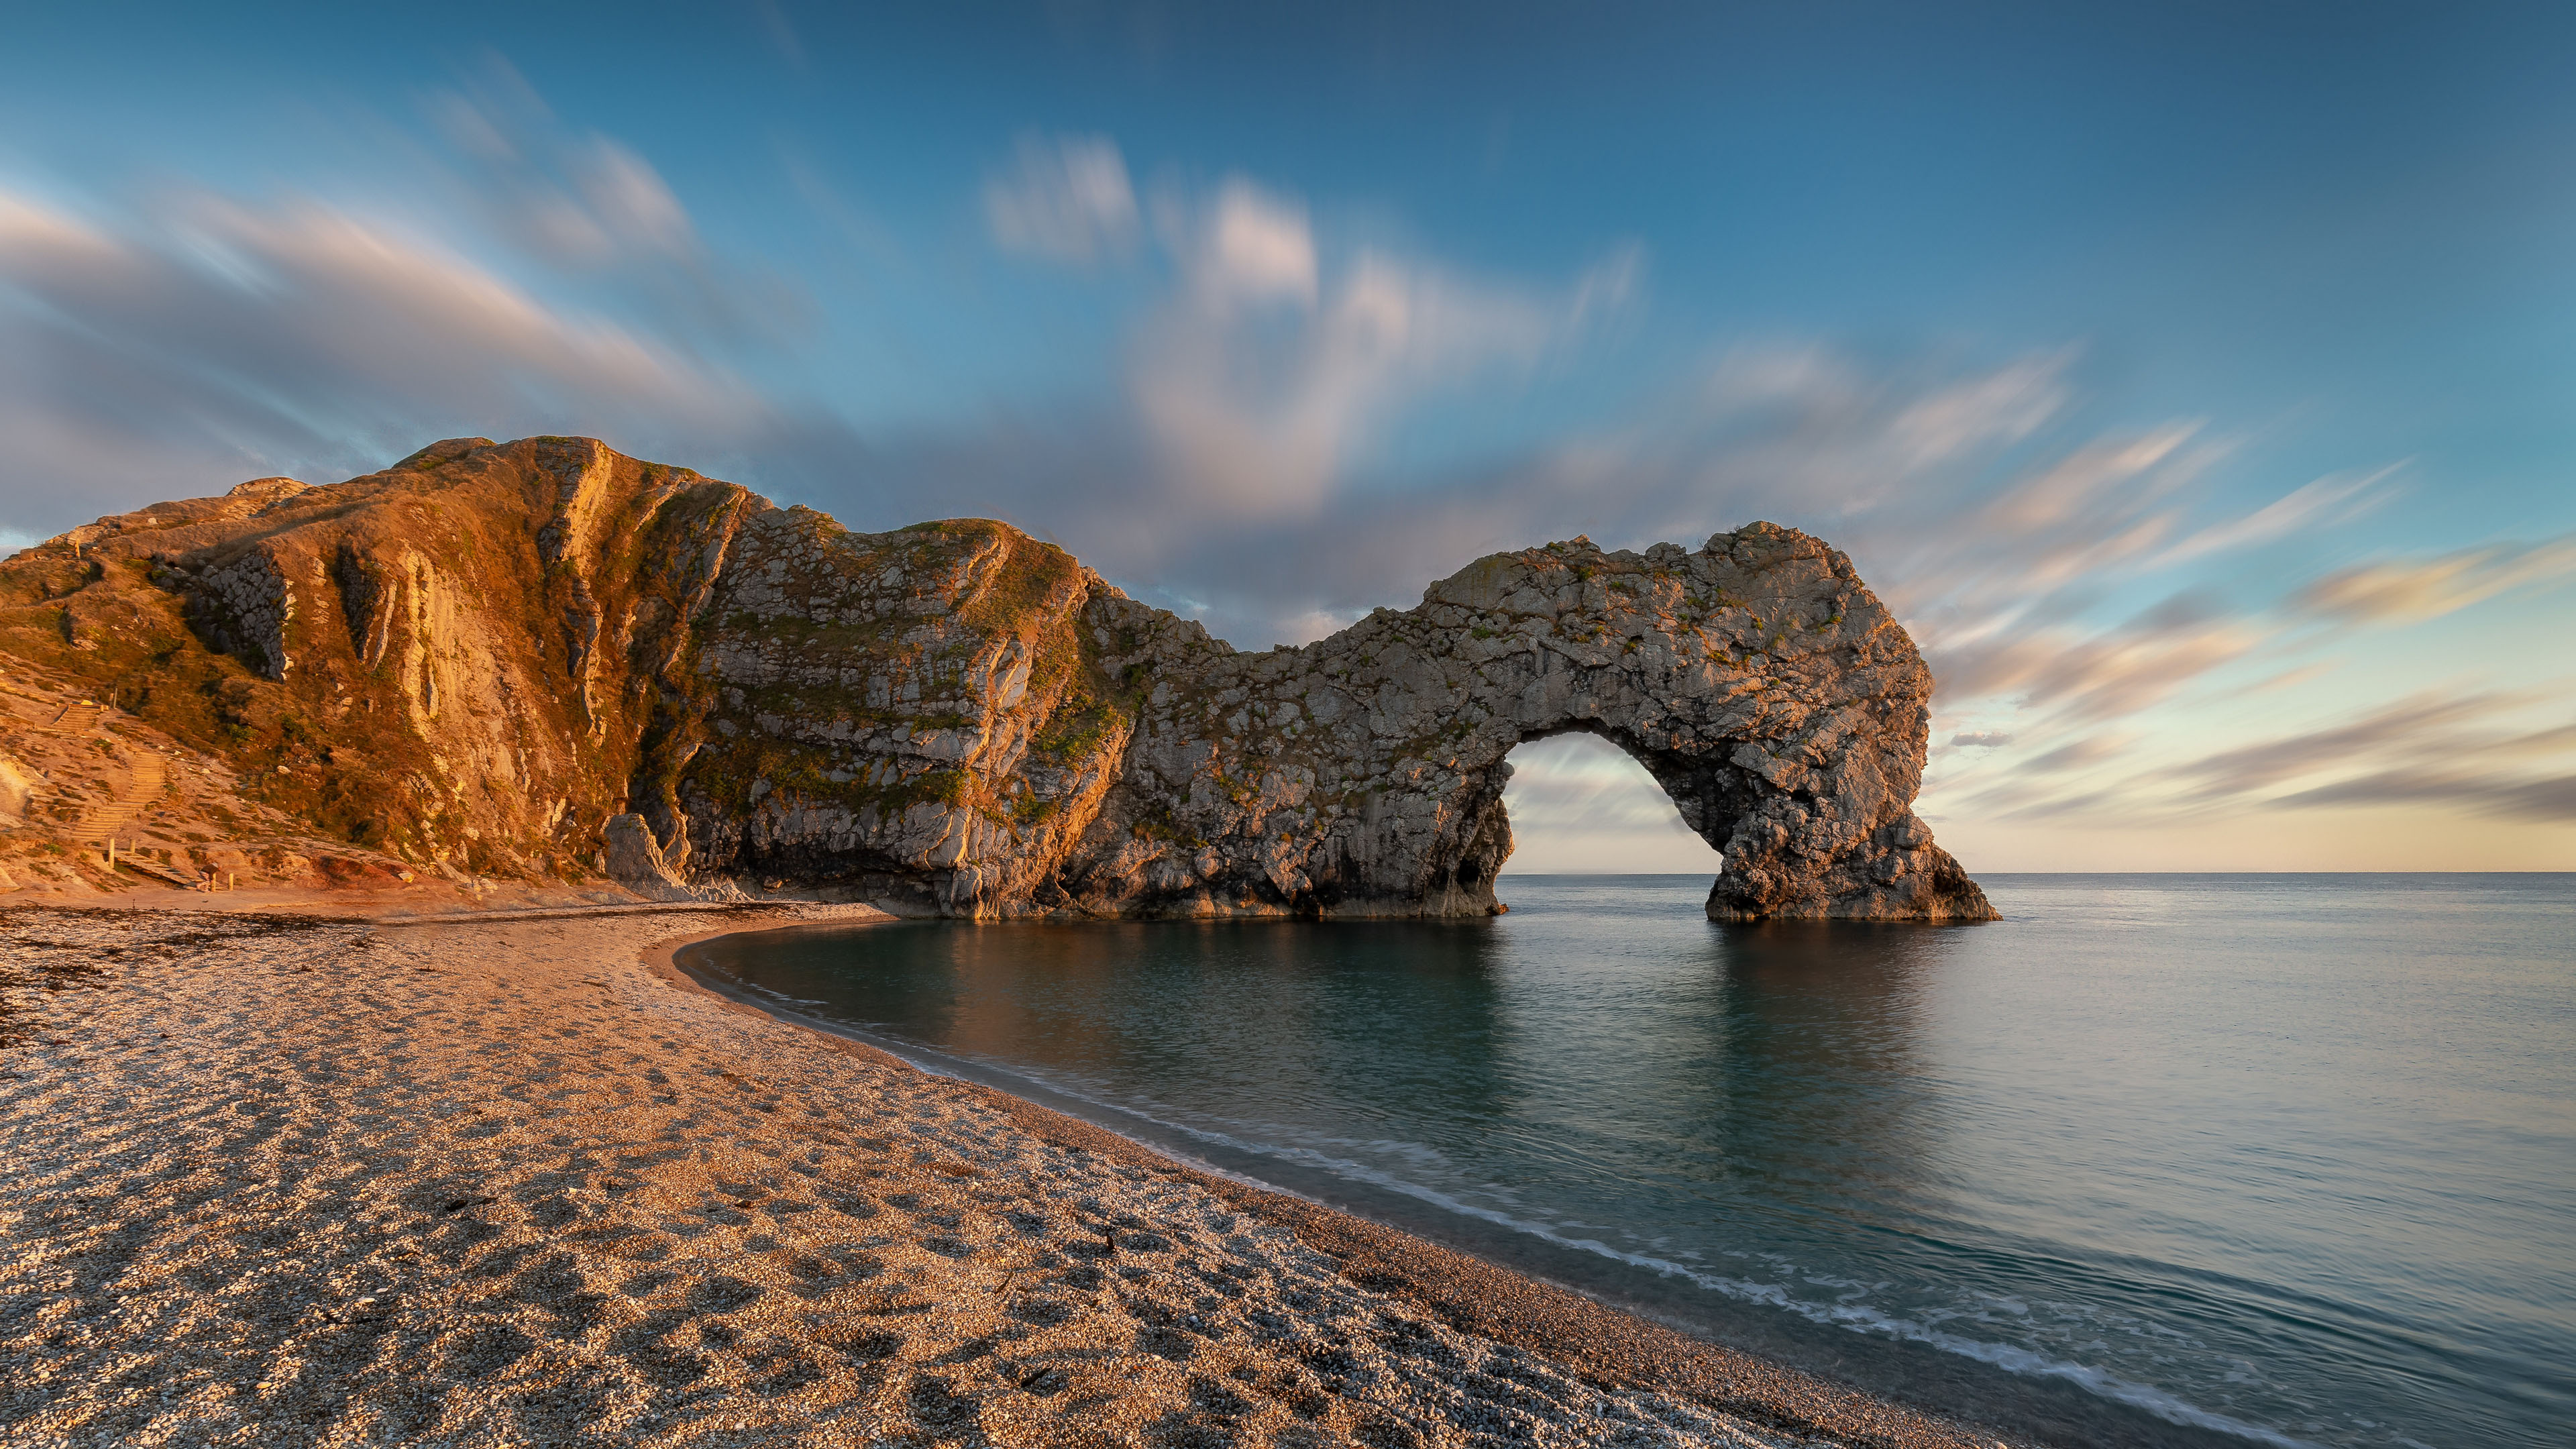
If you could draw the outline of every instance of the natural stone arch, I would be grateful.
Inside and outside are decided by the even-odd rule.
[[[1483,559],[1431,587],[1412,611],[1383,610],[1306,648],[1239,653],[1191,623],[1127,598],[1059,549],[990,520],[951,520],[869,535],[690,471],[623,457],[592,438],[449,439],[379,473],[319,488],[278,480],[107,519],[1,565],[45,603],[0,607],[0,629],[67,676],[108,682],[128,666],[198,686],[156,690],[155,721],[259,774],[278,804],[414,863],[509,874],[579,875],[588,861],[656,894],[727,890],[736,879],[836,888],[902,909],[950,915],[1466,915],[1491,909],[1493,875],[1510,851],[1504,756],[1522,741],[1577,728],[1606,736],[1640,760],[1725,861],[1709,902],[1718,917],[1985,918],[1992,909],[1911,810],[1924,759],[1931,679],[1912,643],[1837,552],[1798,532],[1757,523],[1688,548],[1606,553],[1582,539]],[[63,604],[48,573],[78,548],[96,577]]]
[[[1986,919],[1993,908],[1912,811],[1925,753],[1931,678],[1912,642],[1834,549],[1795,531],[1756,523],[1691,551],[1673,544],[1607,554],[1584,540],[1485,558],[1431,587],[1414,611],[1381,611],[1314,646],[1237,655],[1160,611],[1105,596],[1088,612],[1108,668],[1151,686],[1117,785],[1057,882],[1063,904],[1080,910],[1454,915],[1492,909],[1492,879],[1511,849],[1501,798],[1511,748],[1577,728],[1605,737],[1641,762],[1725,862],[1707,903],[1712,918]]]

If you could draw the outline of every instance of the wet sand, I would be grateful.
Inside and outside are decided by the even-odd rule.
[[[1697,1341],[1394,1231],[1184,1166],[1101,1129],[718,998],[670,967],[672,949],[708,934],[867,914],[864,907],[769,907],[427,922],[22,907],[0,912],[0,1338],[0,1444],[216,1443],[1262,1445],[1980,1445],[1997,1441]]]

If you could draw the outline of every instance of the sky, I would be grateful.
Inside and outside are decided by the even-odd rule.
[[[321,482],[372,471],[438,437],[585,433],[876,529],[947,515],[1005,518],[1245,648],[1314,639],[1494,551],[1580,535],[1615,549],[1778,521],[1840,546],[1922,645],[1940,683],[1922,812],[1972,871],[2576,869],[2576,85],[2576,10],[2565,6],[2149,5],[814,6],[761,2],[596,7],[9,6],[0,71],[0,546],[20,546],[96,516],[281,473]],[[1633,762],[1586,736],[1516,750],[1514,869],[1707,871],[1714,861]]]

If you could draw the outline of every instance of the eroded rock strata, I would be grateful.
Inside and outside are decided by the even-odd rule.
[[[1383,610],[1312,646],[1240,653],[1190,622],[1131,600],[1063,552],[998,523],[960,519],[870,535],[689,471],[631,460],[590,439],[448,440],[377,474],[322,488],[280,479],[99,521],[1,564],[0,645],[46,670],[84,677],[159,729],[227,758],[266,800],[393,858],[482,873],[609,873],[660,898],[729,890],[734,879],[838,886],[899,909],[960,916],[1463,915],[1487,912],[1512,839],[1501,801],[1515,744],[1577,729],[1603,735],[1642,762],[1725,859],[1707,906],[1715,918],[1982,919],[1993,910],[1911,809],[1924,758],[1931,679],[1914,645],[1839,554],[1805,534],[1759,522],[1688,547],[1606,553],[1582,539],[1477,560],[1405,611]]]

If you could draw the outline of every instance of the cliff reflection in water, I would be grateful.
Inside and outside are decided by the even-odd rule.
[[[1064,925],[909,923],[839,932],[771,932],[755,938],[762,987],[915,1044],[1031,1071],[1058,1089],[1217,1130],[1302,1124],[1301,1139],[1319,1148],[1355,1134],[1381,1139],[1404,1119],[1388,1106],[1434,1099],[1466,1120],[1492,1119],[1514,1095],[1502,1081],[1495,938],[1482,922],[1305,923],[1254,921]]]
[[[1939,1117],[1907,1042],[1927,956],[1940,951],[1945,932],[1845,925],[1707,926],[1696,951],[1639,958],[1606,938],[1595,957],[1546,972],[1521,971],[1504,935],[1486,922],[1214,922],[1069,926],[911,923],[840,934],[777,932],[765,942],[760,983],[783,996],[823,1002],[894,1038],[1036,1073],[1057,1088],[1197,1127],[1289,1136],[1314,1153],[1390,1155],[1389,1170],[1447,1159],[1441,1142],[1415,1140],[1425,1110],[1518,1161],[1465,1188],[1498,1209],[1523,1202],[1515,1185],[1566,1173],[1610,1173],[1700,1193],[1719,1184],[1754,1193],[1794,1178],[1803,1210],[1836,1216],[1847,1176],[1865,1199],[1912,1178]]]
[[[1727,1046],[1720,1065],[1726,1105],[1707,1130],[1739,1188],[1857,1228],[1894,1194],[1910,1196],[1946,1137],[1948,1121],[1917,1039],[1935,972],[1962,940],[1957,932],[1859,925],[1836,929],[1811,923],[1730,926],[1717,932]]]

